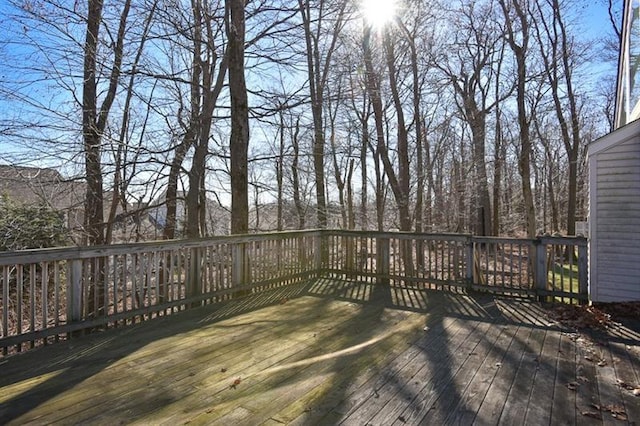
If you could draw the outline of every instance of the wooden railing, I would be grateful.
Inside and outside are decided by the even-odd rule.
[[[470,235],[450,234],[378,233],[354,231],[326,231],[324,242],[328,247],[327,261],[323,263],[321,274],[402,285],[424,288],[465,291],[469,289],[519,296],[534,296],[543,301],[561,301],[571,303],[582,303],[588,301],[587,252],[587,239],[580,237],[542,237],[535,239],[476,237]]]
[[[320,233],[311,231],[227,237],[184,241],[169,241],[97,247],[32,250],[0,254],[0,347],[5,354],[68,337],[70,333],[82,330],[118,326],[135,322],[189,308],[307,280],[319,270],[315,246],[320,243]]]
[[[317,277],[362,280],[391,285],[459,291],[476,290],[535,297],[548,301],[583,302],[588,300],[587,289],[586,239],[543,237],[536,240],[474,237],[469,235],[392,233],[356,231],[300,231],[179,241],[167,241],[99,247],[66,248],[0,253],[0,347],[3,355],[66,338],[81,331],[125,325],[186,309],[302,282]]]

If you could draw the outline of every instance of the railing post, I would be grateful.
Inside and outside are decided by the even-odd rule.
[[[67,289],[67,320],[69,323],[74,322],[78,322],[82,320],[82,308],[83,310],[82,301],[83,300],[82,293],[82,259],[73,259],[68,262]]]
[[[538,295],[538,300],[542,302],[546,297],[542,294],[546,292],[547,288],[548,275],[546,257],[546,246],[540,238],[533,240],[534,250],[534,257],[533,261],[534,269],[534,276],[536,291]]]
[[[201,293],[201,269],[202,269],[200,247],[192,247],[190,255],[190,263],[189,274],[187,282],[187,297],[190,298],[199,296]],[[191,303],[191,307],[195,307],[200,306],[200,302],[195,301]]]
[[[474,276],[475,254],[473,237],[469,236],[466,242],[466,280],[468,289],[472,289],[474,282]]]
[[[581,303],[588,303],[588,245],[585,240],[583,245],[582,240],[578,242],[578,269],[579,291],[580,296],[587,296],[586,299],[581,299]]]
[[[378,284],[388,285],[390,281],[389,277],[390,271],[390,239],[387,237],[382,237],[377,239],[377,257],[376,261],[378,278],[377,279]]]
[[[237,243],[233,245],[232,252],[232,286],[235,290],[234,295],[245,295],[245,292],[238,289],[246,284],[246,243]]]
[[[322,272],[323,267],[322,258],[323,260],[322,252],[324,246],[329,245],[323,242],[326,237],[325,231],[320,231],[314,240],[314,267],[315,277],[319,278]]]

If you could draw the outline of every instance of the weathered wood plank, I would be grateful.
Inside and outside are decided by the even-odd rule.
[[[617,384],[616,375],[613,358],[609,349],[609,343],[605,341],[599,341],[596,350],[599,357],[596,370],[596,377],[600,399],[600,403],[597,408],[602,412],[603,425],[612,425],[619,424],[619,420],[626,420],[626,412],[622,395],[621,390]],[[619,417],[622,412],[623,418]]]
[[[293,421],[300,413],[295,407],[303,405],[307,407],[304,416],[306,422],[319,423],[321,418],[328,416],[337,409],[342,413],[358,399],[352,399],[359,389],[364,386],[375,386],[380,379],[380,373],[384,371],[386,377],[395,374],[397,370],[411,361],[418,351],[415,347],[411,336],[407,336],[397,345],[389,350],[389,354],[385,363],[380,362],[372,363],[364,357],[366,366],[354,376],[348,372],[340,380],[336,380],[337,386],[332,386],[332,389],[316,388],[312,393],[302,396],[296,401],[279,412],[274,418],[288,423]],[[418,327],[422,327],[425,319],[420,316]],[[418,330],[415,334],[421,334],[425,331]],[[340,391],[334,391],[337,387]],[[426,320],[429,321],[430,314]],[[357,360],[358,365],[361,360]]]
[[[451,380],[438,390],[438,397],[427,401],[423,408],[426,408],[422,418],[418,417],[418,424],[443,424],[447,417],[457,405],[465,406],[464,399],[464,394],[470,383],[474,378],[483,361],[490,352],[503,330],[492,323],[488,323],[489,327],[487,332],[470,351],[458,369],[452,368],[451,371],[455,371]],[[403,423],[399,417],[395,423]],[[409,416],[407,416],[408,421],[411,421]],[[462,357],[466,354],[461,353]]]
[[[576,376],[576,359],[575,340],[576,336],[565,333],[560,334],[560,349],[559,347],[556,367],[555,384],[553,392],[553,400],[551,410],[551,424],[576,424],[576,393],[580,384]]]
[[[474,417],[480,402],[473,399],[480,393],[480,401],[484,394],[480,388],[485,388],[482,383],[483,375],[492,379],[495,372],[494,352],[496,343],[504,334],[504,328],[493,325],[487,334],[485,341],[480,342],[472,357],[470,357],[458,371],[447,389],[440,392],[440,397],[436,402],[439,408],[430,410],[421,420],[421,424],[464,424],[459,422],[464,417]],[[493,363],[491,367],[484,363]]]
[[[301,415],[290,407],[281,412],[275,418],[296,424],[334,424],[355,411],[366,401],[372,398],[378,400],[382,398],[382,389],[387,389],[387,384],[391,382],[396,383],[402,382],[403,376],[412,375],[407,371],[413,371],[417,368],[421,368],[421,357],[426,347],[438,351],[438,343],[443,341],[442,337],[445,333],[450,334],[460,333],[463,329],[459,325],[459,320],[454,319],[446,322],[443,327],[434,329],[432,322],[440,320],[430,315],[427,319],[423,337],[412,343],[405,349],[405,344],[399,347],[401,352],[385,366],[370,369],[364,374],[360,374],[353,380],[346,384],[346,389],[339,392],[332,392],[322,399],[322,404],[314,403],[312,395],[306,396],[299,401],[309,408]]]
[[[274,290],[272,296],[261,295],[183,312],[131,327],[104,332],[0,360],[0,424],[116,424],[120,423],[143,424],[367,424],[621,424],[610,412],[616,402],[631,423],[637,420],[637,398],[617,383],[615,379],[637,380],[639,363],[637,334],[621,327],[592,344],[583,337],[548,327],[539,305],[474,296],[470,297],[358,283],[334,283],[325,279],[313,288],[323,296],[284,297],[285,289]],[[591,407],[603,420],[583,414]],[[565,386],[573,381],[577,389]]]
[[[388,404],[377,411],[375,419],[387,422],[386,424],[402,419],[411,424],[418,424],[422,418],[433,408],[433,404],[438,400],[442,390],[446,389],[465,360],[470,357],[486,334],[490,329],[490,323],[478,321],[466,321],[465,328],[469,328],[471,332],[464,336],[459,345],[446,345],[443,350],[436,352],[426,348],[427,361],[418,375],[405,383],[401,384],[402,392]],[[363,421],[370,420],[364,416]]]
[[[146,388],[144,395],[146,415],[150,415],[150,411],[165,408],[167,400],[164,390],[155,387],[156,383],[171,382],[171,394],[188,396],[193,392],[194,384],[205,387],[208,395],[214,395],[227,390],[230,384],[238,377],[265,364],[269,365],[288,355],[297,353],[300,349],[300,342],[294,339],[280,340],[279,336],[284,336],[291,333],[292,322],[287,318],[270,318],[267,313],[264,319],[256,318],[258,323],[265,322],[274,325],[281,321],[281,325],[256,336],[251,334],[257,331],[255,327],[250,327],[248,335],[235,340],[230,351],[218,350],[218,346],[210,347],[198,347],[203,336],[201,330],[177,338],[184,340],[183,344],[191,348],[193,352],[170,357],[169,365],[158,365],[152,358],[143,363],[135,359],[127,360],[122,367],[113,367],[111,373],[113,382],[117,382],[113,389],[110,385],[87,389],[79,395],[72,395],[59,401],[60,405],[56,406],[57,416],[74,415],[82,419],[92,419],[107,418],[114,414],[112,409],[93,402],[98,396],[111,395],[106,405],[117,407],[116,411],[126,410],[139,404],[137,396],[141,387]],[[148,349],[152,354],[171,349],[173,337],[154,347]],[[338,321],[346,321],[345,316],[336,311],[328,310],[332,318],[336,318],[336,322],[327,324],[325,319],[325,326],[338,327]],[[317,327],[312,316],[306,329],[300,332],[311,337]],[[220,324],[223,329],[237,325],[235,317]],[[219,327],[215,327],[207,334],[216,336],[215,342],[219,341],[220,333],[216,332]],[[133,367],[142,374],[130,375],[127,367]],[[260,347],[260,352],[246,350],[247,347]],[[188,360],[188,365],[181,364],[180,359]],[[245,344],[238,345],[238,340]],[[122,387],[126,390],[118,392]]]
[[[450,347],[454,350],[464,343],[467,338],[476,329],[477,323],[468,327],[462,322],[453,320],[445,321],[440,324],[431,324],[427,339],[420,339],[408,352],[410,358],[408,362],[389,372],[389,368],[374,380],[359,388],[346,403],[321,418],[320,423],[332,423],[339,420],[364,424],[377,414],[384,407],[390,406],[411,392],[409,388],[410,383],[418,384],[430,376],[431,370],[428,365],[430,353],[440,357],[441,362],[447,362],[447,352]]]
[[[640,423],[640,395],[636,395],[640,387],[640,358],[638,355],[640,348],[640,342],[637,341],[633,344],[614,340],[609,342],[609,347],[617,362],[614,363],[618,384],[623,390],[622,392],[627,416],[630,423]]]
[[[509,347],[505,350],[505,354],[496,374],[490,384],[485,397],[480,406],[475,414],[475,419],[478,424],[497,424],[501,416],[515,377],[519,367],[523,360],[524,354],[533,329],[532,327],[519,327],[513,333],[513,338]]]
[[[640,405],[639,396],[632,394],[634,388],[640,389],[640,381],[633,364],[633,359],[629,356],[631,351],[633,350],[633,346],[613,340],[603,346],[609,354],[615,374],[615,384],[618,388],[620,396],[619,404],[624,406],[624,416],[618,416],[621,421],[626,417],[630,424],[637,423],[640,419]],[[635,361],[638,361],[636,357]]]
[[[534,424],[550,424],[556,382],[555,380],[557,372],[557,363],[560,347],[560,332],[556,331],[546,331],[541,353],[538,358],[536,364],[534,378],[525,415],[524,422],[531,422]],[[567,409],[576,409],[572,406]]]
[[[546,333],[544,329],[534,329],[529,336],[525,346],[523,355],[517,367],[516,373],[506,398],[506,402],[499,419],[499,423],[504,425],[523,424],[528,403],[531,396],[531,390],[539,364],[539,359]]]
[[[597,385],[596,370],[596,364],[598,360],[593,348],[594,344],[591,339],[579,335],[576,339],[576,381],[577,385],[576,394],[576,418],[578,423],[586,425],[598,425],[602,424],[602,416],[600,411],[596,407],[600,405]]]
[[[347,386],[353,380],[361,374],[372,368],[379,370],[384,367],[406,342],[405,336],[409,336],[419,323],[421,319],[408,317],[403,323],[394,327],[393,332],[383,339],[370,346],[362,347],[362,351],[350,351],[334,358],[335,352],[325,360],[317,360],[301,370],[287,370],[282,380],[274,387],[270,383],[270,391],[261,393],[257,398],[252,394],[242,405],[252,412],[245,420],[247,424],[257,424],[267,418],[273,418],[272,414],[277,407],[297,402],[300,394],[317,391],[319,386],[327,392],[337,392]],[[210,423],[211,416],[203,415],[194,419]],[[229,424],[227,417],[223,416],[216,421],[220,424]],[[298,410],[303,411],[306,407],[298,405]]]
[[[473,423],[483,402],[487,396],[490,388],[494,380],[504,364],[505,359],[511,347],[514,337],[518,334],[519,326],[501,326],[501,333],[487,356],[478,368],[476,373],[464,392],[461,400],[445,420],[445,424],[467,425]]]
[[[328,333],[323,335],[319,332],[317,338],[307,346],[302,345],[298,352],[290,353],[282,353],[281,347],[282,343],[273,347],[278,353],[262,361],[253,355],[253,364],[244,369],[246,373],[242,378],[242,384],[237,386],[239,391],[232,399],[228,401],[228,395],[231,391],[226,387],[221,393],[204,392],[185,402],[185,406],[192,412],[207,419],[207,423],[223,415],[236,405],[240,404],[247,405],[247,401],[264,392],[274,392],[280,385],[293,376],[300,375],[308,367],[307,363],[324,362],[323,355],[318,358],[312,356],[320,351],[329,361],[334,356],[346,356],[345,349],[350,349],[360,351],[368,347],[370,339],[360,340],[368,335],[366,324],[375,324],[380,318],[381,311],[377,309],[355,311],[340,325],[327,328]],[[167,418],[171,421],[181,421],[181,416],[173,413]],[[391,335],[383,330],[376,331],[383,334],[377,337],[387,339]],[[198,413],[198,409],[216,407],[212,412]],[[260,352],[274,353],[276,351],[261,348]],[[166,413],[160,412],[160,416],[166,419]],[[353,347],[354,343],[358,345],[366,344],[360,347]],[[170,411],[176,411],[173,405]],[[182,400],[178,407],[183,406]],[[179,407],[178,412],[184,410]],[[292,325],[295,331],[296,324]]]

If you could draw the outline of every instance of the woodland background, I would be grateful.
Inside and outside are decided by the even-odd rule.
[[[431,232],[467,232],[479,235],[533,236],[544,233],[575,234],[575,220],[586,220],[587,207],[587,144],[612,129],[620,23],[620,2],[600,0],[603,14],[596,29],[585,17],[585,2],[574,0],[479,0],[475,1],[399,0],[396,18],[382,27],[364,20],[360,2],[349,0],[100,0],[8,0],[0,8],[0,164],[54,168],[69,182],[82,183],[83,215],[80,244],[97,244],[153,238],[200,237],[214,234],[323,227]],[[160,206],[165,210],[159,234],[141,232],[142,219]],[[130,218],[131,230],[116,232]]]

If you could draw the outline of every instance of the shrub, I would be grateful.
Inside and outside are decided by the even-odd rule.
[[[65,225],[63,215],[46,206],[24,206],[15,204],[8,197],[4,196],[0,198],[0,251],[10,251],[60,246],[68,244],[69,238],[69,232]]]

